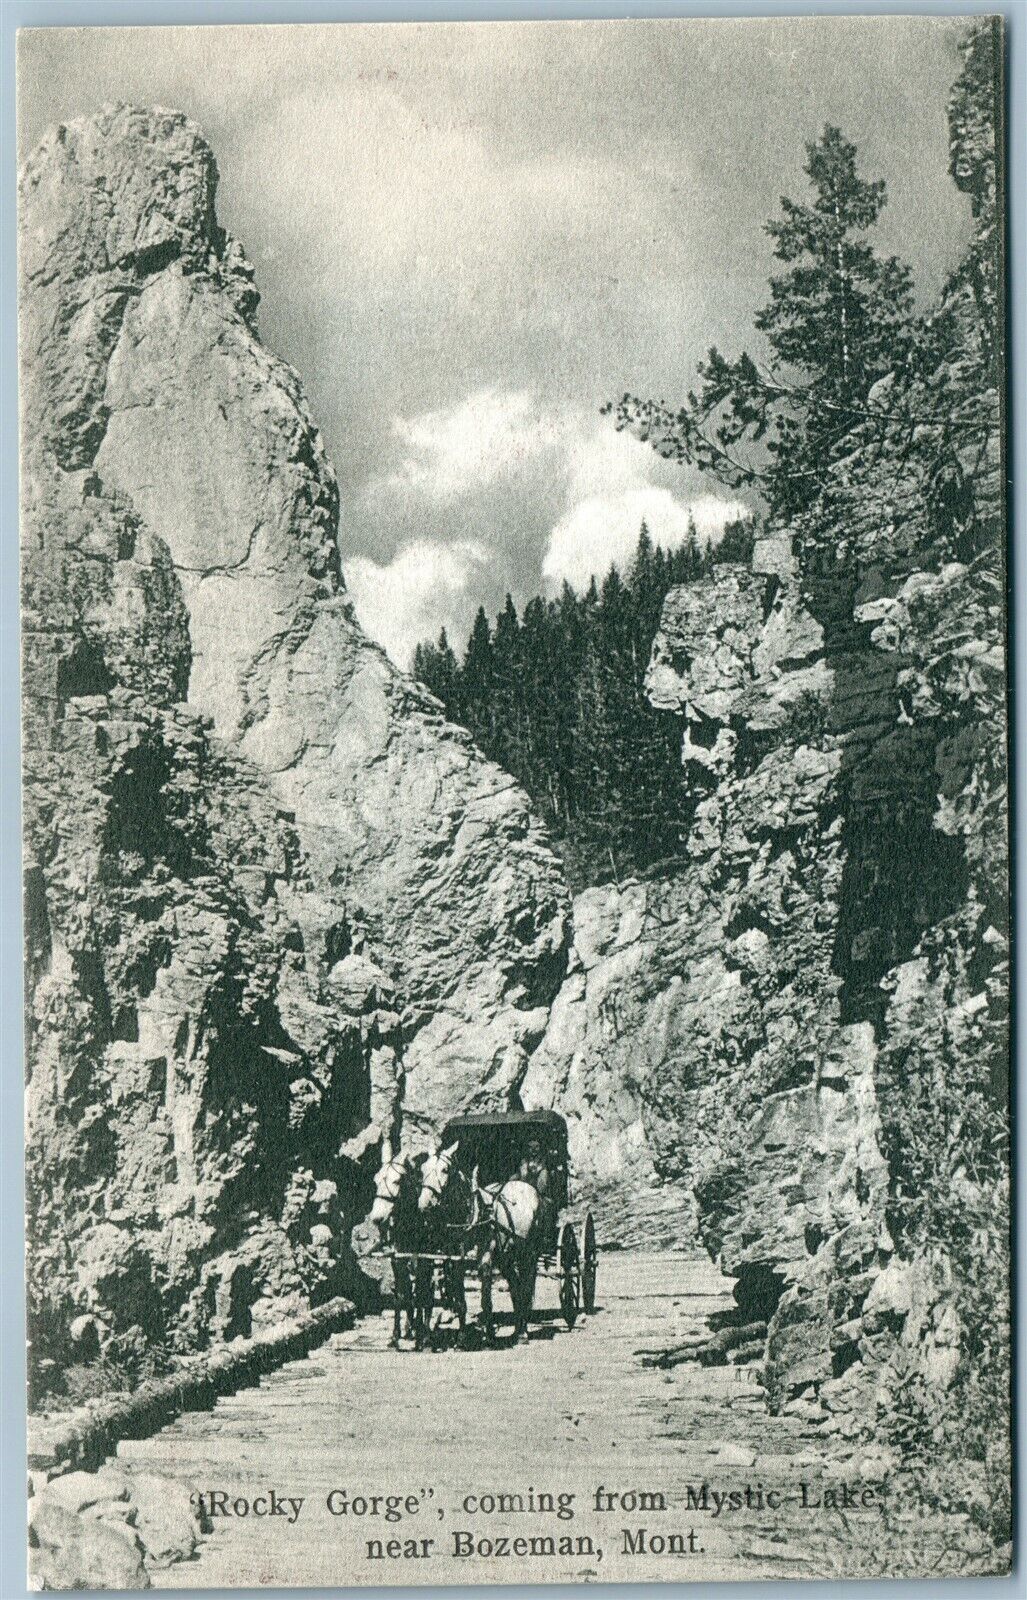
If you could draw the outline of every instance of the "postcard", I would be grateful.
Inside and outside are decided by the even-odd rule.
[[[1005,1573],[1011,1560],[1003,26],[998,18],[864,16],[685,21],[25,29],[19,36],[23,725],[27,1065],[30,1575],[45,1590],[935,1576]]]

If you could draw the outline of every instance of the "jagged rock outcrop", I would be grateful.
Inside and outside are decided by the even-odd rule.
[[[692,942],[679,884],[658,879],[590,888],[576,896],[573,909],[574,936],[567,976],[552,1006],[545,1037],[531,1059],[520,1091],[525,1105],[556,1108],[567,1120],[571,1164],[580,1201],[592,1210],[603,1242],[652,1248],[683,1245],[696,1237],[691,1190],[654,1161],[649,1086],[674,1046],[678,999]]]
[[[315,872],[332,888],[360,899],[381,949],[399,954],[407,1039],[404,1065],[412,1101],[432,1112],[441,1082],[456,1075],[453,1104],[465,1099],[487,1058],[498,1097],[515,1081],[561,975],[565,940],[565,897],[557,865],[521,790],[441,717],[437,703],[389,662],[355,624],[339,570],[338,487],[292,371],[262,348],[254,331],[257,294],[241,249],[216,224],[214,158],[196,129],[181,115],[116,108],[44,142],[26,170],[26,269],[39,309],[40,340],[29,359],[62,375],[57,418],[74,460],[88,458],[107,486],[125,494],[170,552],[188,610],[191,647],[189,701],[271,777],[276,794],[294,812]]]
[[[601,1187],[628,1193],[639,1236],[684,1237],[694,1228],[689,1194],[697,1191],[704,1240],[740,1280],[739,1301],[746,1318],[771,1317],[786,1286],[785,1305],[815,1300],[828,1280],[887,1258],[891,1245],[883,1218],[887,1180],[873,1087],[876,1049],[872,1027],[845,1017],[835,956],[846,859],[842,797],[849,739],[891,738],[893,668],[871,649],[862,663],[828,657],[823,628],[804,603],[790,538],[781,535],[758,542],[751,567],[722,564],[711,578],[669,593],[646,684],[654,704],[681,716],[688,782],[697,803],[678,872],[646,882],[589,890],[575,901],[575,950],[543,1044],[533,1058],[523,1090],[534,1101],[558,1104],[571,1116],[572,1140]],[[783,1394],[804,1382],[798,1368],[832,1376],[831,1327],[848,1321],[852,1304],[839,1289],[837,1315],[817,1317],[816,1337],[796,1332],[792,1358],[777,1339]]]
[[[889,695],[895,673],[870,652],[831,654],[822,627],[804,601],[790,538],[778,536],[757,542],[751,569],[724,565],[711,578],[669,595],[647,680],[656,704],[681,711],[684,721],[683,757],[699,800],[687,847],[691,864],[678,913],[687,927],[675,1049],[666,1054],[651,1090],[661,1165],[689,1176],[696,1186],[700,1230],[709,1247],[739,1279],[739,1304],[746,1318],[770,1321],[768,1380],[778,1404],[814,1383],[825,1397],[850,1363],[859,1309],[872,1274],[894,1250],[884,1219],[888,1184],[874,1086],[876,1043],[872,1024],[848,1015],[837,957],[846,870],[845,796],[852,747],[889,745],[894,720]]]
[[[58,1366],[100,1347],[116,1354],[163,1337],[188,1344],[337,1291],[376,1142],[400,1117],[417,1137],[463,1106],[510,1103],[541,1034],[566,962],[567,899],[558,864],[523,794],[358,628],[339,569],[338,488],[293,373],[258,343],[253,272],[215,218],[215,159],[199,132],[181,113],[119,106],[48,133],[21,178],[26,732],[31,1146],[36,1267],[48,1300],[39,1318]]]
[[[975,562],[945,559],[955,546],[913,533],[928,501],[915,459],[898,464],[875,449],[846,463],[859,489],[844,521],[821,527],[814,560],[803,539],[783,530],[758,541],[750,566],[728,565],[668,596],[647,679],[653,703],[682,717],[682,755],[696,808],[675,875],[589,891],[577,899],[571,967],[523,1089],[570,1109],[572,1134],[601,1181],[626,1187],[640,1231],[690,1227],[687,1193],[694,1189],[700,1237],[737,1279],[738,1326],[768,1323],[765,1373],[773,1404],[798,1407],[844,1435],[876,1430],[903,1384],[919,1381],[943,1390],[959,1380],[966,1337],[952,1265],[941,1248],[925,1250],[910,1230],[904,1163],[936,1123],[985,1125],[982,1091],[1002,1072],[1005,1058],[1003,660],[1000,591],[991,561],[1001,539],[996,454],[974,466]],[[959,1139],[948,1147],[954,1173],[943,1189],[956,1239],[984,1215],[990,1190],[959,1163]],[[894,542],[890,553],[877,521],[882,473],[889,474]],[[938,564],[917,569],[910,555],[929,548]],[[668,1212],[646,1212],[654,1197],[667,1197]]]
[[[189,1350],[213,1338],[230,1338],[349,1284],[347,1236],[359,1190],[354,1163],[339,1159],[339,1146],[366,1122],[366,1082],[381,1020],[369,1004],[346,1013],[330,985],[334,912],[315,894],[294,827],[252,765],[213,735],[208,722],[183,702],[190,653],[186,615],[168,552],[125,503],[86,468],[65,473],[31,443],[26,457],[23,579],[26,704],[24,735],[29,1080],[27,1129],[33,1260],[30,1294],[41,1388],[65,1366],[103,1358],[127,1377],[169,1346]]]
[[[676,879],[598,892],[619,908],[620,923],[607,912],[606,945],[620,957],[610,997],[630,1060],[618,1064],[637,1106],[638,1139],[665,1184],[695,1189],[699,1235],[738,1281],[739,1323],[768,1322],[765,1372],[774,1405],[818,1403],[832,1428],[850,1434],[873,1429],[899,1372],[947,1387],[956,1377],[963,1334],[945,1251],[923,1252],[897,1227],[896,1184],[912,1123],[940,1118],[966,1088],[965,1115],[978,1116],[973,1085],[1002,1067],[1005,1017],[1003,917],[993,871],[1002,858],[1002,762],[989,729],[1000,728],[1003,675],[998,594],[980,562],[975,583],[965,564],[944,562],[935,573],[859,569],[838,588],[802,570],[789,535],[759,540],[750,568],[730,565],[668,596],[647,680],[651,698],[683,718],[683,757],[698,804],[684,848],[688,863]],[[574,1033],[574,1062],[610,1057],[611,1025],[598,993],[593,1013]],[[967,1215],[981,1210],[985,1191],[963,1170],[953,1179]],[[574,967],[553,1016],[575,1015]]]

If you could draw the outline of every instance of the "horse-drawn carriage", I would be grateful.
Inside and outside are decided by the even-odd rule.
[[[371,1213],[392,1263],[396,1295],[394,1343],[399,1344],[402,1312],[406,1312],[416,1348],[430,1339],[433,1308],[453,1313],[462,1332],[467,1315],[466,1284],[468,1277],[478,1281],[481,1325],[487,1343],[495,1338],[494,1286],[497,1276],[507,1280],[513,1308],[515,1339],[524,1335],[533,1309],[537,1278],[556,1280],[563,1319],[572,1329],[581,1311],[594,1311],[598,1252],[593,1217],[587,1212],[578,1232],[566,1213],[570,1202],[566,1123],[555,1111],[466,1114],[448,1123],[436,1148],[423,1156],[386,1158],[376,1180],[376,1201]]]

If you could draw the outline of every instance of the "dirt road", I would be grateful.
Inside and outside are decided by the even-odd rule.
[[[863,1492],[873,1481],[797,1417],[770,1418],[751,1368],[683,1365],[668,1372],[643,1364],[643,1354],[679,1342],[730,1302],[730,1285],[707,1261],[688,1254],[631,1252],[602,1257],[598,1312],[568,1331],[558,1315],[555,1283],[539,1285],[539,1319],[527,1345],[413,1354],[388,1349],[391,1318],[371,1318],[250,1389],[219,1401],[211,1412],[186,1415],[153,1438],[120,1445],[124,1464],[174,1473],[215,1503],[212,1529],[194,1560],[153,1576],[160,1588],[367,1583],[686,1579],[833,1575],[895,1567],[883,1550],[880,1502],[828,1509],[826,1489]],[[374,1496],[403,1497],[403,1505],[375,1504]]]

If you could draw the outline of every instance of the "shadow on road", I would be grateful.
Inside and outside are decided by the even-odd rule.
[[[462,1331],[448,1322],[433,1329],[430,1339],[421,1353],[438,1353],[455,1350],[468,1351],[506,1351],[514,1345],[512,1313],[496,1312],[494,1320],[497,1335],[490,1346],[480,1325],[475,1321],[470,1321]],[[527,1336],[528,1344],[547,1343],[573,1330],[567,1328],[562,1312],[557,1309],[539,1309],[533,1313]],[[586,1320],[582,1314],[575,1326],[579,1326]],[[413,1346],[404,1344],[401,1348],[407,1348],[413,1353]]]

